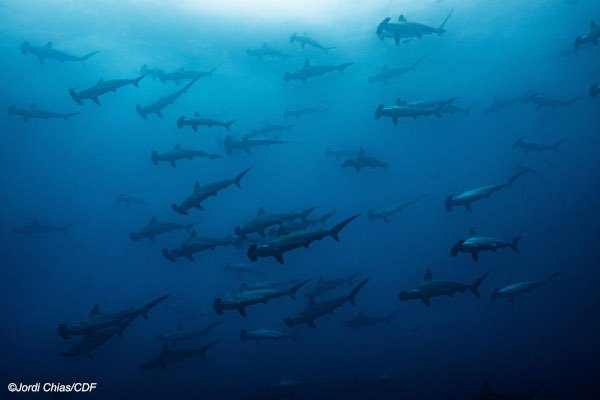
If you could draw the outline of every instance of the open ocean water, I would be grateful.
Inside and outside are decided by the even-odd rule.
[[[600,399],[600,272],[598,268],[600,171],[600,45],[600,2],[594,0],[273,1],[0,0],[0,107],[7,111],[0,118],[0,237],[2,328],[0,347],[1,399]]]

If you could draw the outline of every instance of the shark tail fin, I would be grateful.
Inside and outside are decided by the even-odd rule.
[[[561,271],[557,271],[548,276],[545,280],[545,281],[547,284],[553,282],[561,273]]]
[[[142,315],[144,319],[148,319],[148,315],[147,314],[150,310],[163,301],[167,299],[171,295],[167,294],[160,297],[144,305],[143,308],[141,315]]]
[[[79,105],[83,105],[83,103],[79,96],[74,89],[69,89],[69,93],[72,99]]]
[[[421,56],[411,67],[412,71],[416,71],[417,66],[427,57],[425,56]]]
[[[137,78],[133,80],[133,85],[137,87],[139,87],[139,83],[142,79],[148,75],[148,73],[144,73]]]
[[[343,73],[345,69],[346,68],[354,64],[354,62],[348,62],[350,63],[345,63],[341,64],[337,67],[338,71],[343,74]]]
[[[232,124],[233,124],[238,121],[236,120],[233,120],[229,121],[224,124],[225,128],[229,131]]]
[[[525,168],[514,175],[510,177],[507,181],[507,186],[509,186],[513,184],[517,179],[525,173],[528,171]]]
[[[367,278],[362,281],[354,288],[352,290],[348,295],[347,297],[347,301],[348,301],[354,306],[356,305],[355,300],[356,297],[359,292],[362,288],[369,280],[369,278]]]
[[[479,291],[479,288],[482,283],[487,277],[490,273],[490,270],[483,275],[473,281],[470,288],[474,295],[478,297],[482,297]]]
[[[234,178],[234,183],[235,183],[237,187],[241,187],[240,184],[241,179],[254,167],[252,166],[243,171]]]
[[[520,253],[520,251],[518,248],[518,246],[519,242],[523,235],[518,235],[514,237],[511,242],[511,246],[510,246],[515,252]]]
[[[203,360],[206,358],[206,353],[207,351],[221,341],[219,340],[215,340],[203,346],[199,351],[200,355]]]
[[[101,51],[99,50],[98,50],[85,55],[78,60],[83,64],[85,64],[85,60],[86,61],[91,57],[94,55],[99,53]]]
[[[329,232],[330,236],[334,238],[335,240],[339,242],[340,241],[339,236],[339,234],[343,228],[355,219],[359,217],[360,213],[350,217],[344,220],[333,227]]]
[[[331,216],[335,214],[335,211],[333,211],[326,214],[319,218],[319,222],[323,225],[325,225],[327,221]]]
[[[443,35],[446,31],[444,27],[445,27],[445,25],[453,13],[454,9],[452,9],[448,15],[442,23],[437,29],[436,32],[439,36]]]
[[[294,299],[295,299],[295,295],[298,290],[309,282],[312,279],[307,279],[293,285],[290,289],[290,296]]]

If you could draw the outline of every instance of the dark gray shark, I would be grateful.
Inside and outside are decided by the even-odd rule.
[[[265,230],[266,229],[274,225],[282,226],[284,222],[298,219],[305,220],[312,211],[318,207],[311,207],[301,212],[275,213],[265,213],[264,208],[260,207],[256,216],[243,227],[235,227],[236,234],[241,237],[253,233],[258,233],[261,237],[266,237]]]
[[[396,214],[402,211],[408,207],[418,202],[427,196],[426,194],[422,194],[404,203],[379,210],[369,210],[367,216],[369,221],[373,222],[377,220],[382,220],[387,223],[392,215]]]
[[[302,35],[300,35],[295,32],[290,36],[289,42],[292,43],[296,42],[300,43],[303,49],[307,45],[311,46],[317,49],[323,50],[326,54],[330,50],[336,47],[325,47],[316,40],[308,36],[306,32]]]
[[[128,320],[131,322],[141,315],[144,319],[148,319],[148,312],[157,305],[169,297],[169,295],[164,295],[138,308],[134,308],[109,314],[101,312],[97,304],[93,306],[88,319],[72,325],[64,323],[58,325],[58,333],[63,339],[67,339],[71,336],[89,335],[101,330],[109,327],[120,326]]]
[[[273,133],[279,134],[287,130],[291,129],[296,125],[292,124],[287,125],[283,124],[272,124],[266,121],[263,126],[253,129],[250,134],[250,137],[266,137]]]
[[[239,188],[241,187],[240,183],[242,178],[254,167],[250,167],[231,179],[227,179],[208,184],[204,186],[200,186],[198,180],[195,185],[194,192],[187,197],[183,202],[178,205],[172,203],[171,208],[178,213],[184,215],[188,214],[189,210],[193,208],[200,210],[204,210],[201,203],[209,197],[216,196],[218,192],[226,188],[231,185],[235,185]]]
[[[358,293],[369,280],[368,278],[361,282],[346,295],[324,301],[320,303],[316,303],[313,297],[309,298],[309,303],[306,309],[297,314],[296,316],[285,318],[284,323],[289,327],[294,327],[302,324],[306,324],[312,328],[316,328],[315,320],[328,314],[332,314],[334,310],[343,306],[348,302],[354,306],[356,305],[355,300]]]
[[[147,362],[139,365],[140,370],[141,369],[147,370],[160,368],[166,370],[168,365],[178,362],[181,362],[191,357],[199,356],[204,360],[206,357],[207,350],[211,348],[219,342],[219,340],[215,340],[205,345],[198,349],[184,350],[177,350],[169,349],[168,345],[164,344],[159,355]]]
[[[249,49],[246,51],[248,56],[253,57],[258,57],[261,61],[266,57],[273,59],[274,58],[279,58],[286,59],[291,57],[291,56],[273,48],[269,47],[265,41],[262,46],[257,49]]]
[[[471,253],[473,260],[477,263],[479,252],[484,251],[489,251],[496,252],[497,249],[510,248],[519,254],[518,244],[523,235],[517,235],[511,241],[496,238],[477,235],[472,228],[469,236],[467,239],[460,239],[451,249],[451,256],[455,256],[460,252]]]
[[[492,194],[512,185],[518,178],[527,172],[526,170],[522,170],[509,178],[506,182],[503,183],[485,186],[478,188],[465,191],[459,194],[451,195],[446,196],[445,207],[448,212],[452,211],[453,207],[460,206],[464,206],[470,213],[472,210],[472,203],[485,198],[489,198]]]
[[[257,346],[260,346],[262,341],[277,341],[287,339],[295,341],[300,329],[294,331],[289,333],[282,332],[277,330],[269,329],[257,329],[255,330],[242,330],[240,333],[240,340],[244,342],[249,340],[254,341]]]
[[[72,112],[64,113],[48,111],[37,108],[36,104],[32,104],[27,108],[17,108],[14,104],[9,107],[7,112],[9,116],[18,116],[22,117],[24,122],[28,122],[29,119],[44,119],[42,120],[61,118],[67,120],[72,117],[81,114],[77,112]]]
[[[67,62],[80,62],[83,64],[92,56],[100,52],[98,51],[92,52],[80,57],[69,54],[59,50],[53,49],[52,42],[48,42],[43,46],[33,46],[27,40],[21,44],[20,50],[22,54],[26,55],[26,54],[30,53],[38,57],[39,63],[42,64],[46,58],[56,60],[62,63]]]
[[[115,202],[120,203],[125,203],[128,208],[132,205],[147,205],[146,201],[140,198],[133,195],[127,194],[120,194],[115,198]]]
[[[358,272],[342,278],[330,279],[325,280],[320,276],[316,284],[306,295],[306,297],[325,297],[326,293],[335,289],[341,286],[353,284],[354,279],[358,277],[362,273]]]
[[[360,172],[362,168],[369,168],[373,169],[380,168],[386,171],[388,163],[382,161],[372,156],[365,155],[363,149],[361,148],[358,156],[347,160],[341,164],[342,168],[350,167],[355,169],[355,172]]]
[[[184,149],[177,143],[172,150],[172,151],[161,153],[154,151],[151,154],[151,158],[152,162],[156,165],[161,161],[165,161],[170,163],[174,167],[176,167],[176,160],[187,159],[191,160],[196,157],[207,158],[211,159],[223,158],[217,154],[207,153],[203,151],[197,150],[188,149]]]
[[[521,136],[512,146],[513,149],[520,148],[526,153],[528,153],[531,151],[541,152],[548,151],[558,151],[560,145],[564,143],[567,139],[562,139],[552,144],[547,144],[528,141]]]
[[[212,77],[214,72],[218,67],[216,67],[211,70],[206,72],[198,71],[190,71],[183,68],[173,72],[165,72],[162,70],[158,71],[157,76],[162,83],[166,83],[167,81],[171,81],[178,85],[180,84],[180,81],[184,81],[191,80],[195,81],[202,78],[207,77]]]
[[[89,99],[98,105],[101,105],[98,98],[102,95],[111,92],[116,92],[119,88],[130,85],[139,86],[139,82],[147,75],[142,75],[134,79],[116,79],[104,81],[101,77],[94,86],[77,92],[73,89],[69,89],[69,93],[72,99],[79,105],[83,105],[83,100]]]
[[[416,105],[411,105],[398,98],[395,105],[391,106],[387,106],[380,104],[375,111],[374,118],[379,119],[382,117],[388,117],[392,119],[394,126],[397,126],[398,120],[400,118],[411,118],[415,119],[421,116],[425,116],[434,115],[438,117],[441,117],[446,107],[455,101],[455,97],[449,99],[445,102],[434,107],[424,107]]]
[[[594,21],[590,21],[590,29],[588,33],[584,35],[578,36],[575,40],[573,44],[574,48],[577,49],[583,45],[588,44],[598,45],[598,41],[600,40],[600,28]]]
[[[242,140],[237,140],[232,138],[230,134],[225,137],[224,144],[225,152],[232,155],[235,150],[242,150],[248,154],[251,154],[251,149],[254,147],[264,146],[268,146],[276,144],[287,144],[291,142],[289,142],[277,139],[273,139],[265,137],[251,137],[247,133]]]
[[[110,326],[91,332],[83,337],[83,339],[66,352],[61,352],[58,354],[69,357],[75,357],[83,355],[92,358],[91,351],[105,344],[110,339],[115,336],[121,337],[124,331],[135,318],[129,318],[116,325]]]
[[[300,219],[290,220],[284,221],[279,227],[275,227],[271,229],[267,232],[268,236],[281,236],[300,231],[303,231],[312,226],[320,224],[320,225],[324,226],[329,218],[336,212],[334,211],[323,215],[320,217],[312,219],[308,217],[304,219]]]
[[[147,106],[143,107],[138,104],[136,108],[137,113],[144,119],[147,119],[148,114],[155,114],[162,118],[162,110],[166,107],[174,102],[178,97],[187,92],[192,85],[198,80],[194,79],[191,81],[182,88],[166,96],[161,97],[160,99],[153,103]]]
[[[413,299],[421,300],[426,306],[430,306],[430,297],[447,296],[451,297],[456,293],[462,293],[468,290],[472,292],[476,296],[480,298],[479,288],[482,283],[489,274],[491,272],[488,272],[476,279],[472,283],[468,283],[456,281],[434,280],[430,269],[427,269],[424,276],[424,282],[413,289],[405,291],[401,291],[399,295],[400,300],[405,301]]]
[[[195,231],[192,231],[188,239],[178,246],[172,249],[163,249],[162,252],[165,258],[172,262],[176,262],[178,258],[185,257],[194,263],[194,254],[209,250],[214,250],[219,247],[231,246],[240,247],[241,245],[239,238],[231,236],[221,237],[199,237]]]
[[[402,15],[400,15],[397,22],[391,22],[391,18],[385,18],[377,27],[376,33],[380,40],[384,40],[385,38],[384,31],[392,35],[397,46],[399,46],[401,39],[419,38],[420,40],[424,35],[435,34],[441,36],[446,32],[445,25],[452,14],[453,10],[451,11],[444,21],[437,27],[428,26],[420,23],[410,22]]]
[[[287,296],[295,300],[296,296],[296,292],[310,281],[310,279],[287,286],[243,291],[228,299],[216,298],[213,303],[213,308],[217,314],[222,315],[227,310],[237,310],[242,317],[246,317],[246,307],[256,304],[267,304],[269,300],[280,297]]]
[[[378,74],[374,76],[368,78],[368,82],[371,84],[379,82],[385,84],[392,79],[397,78],[409,72],[416,72],[417,67],[427,56],[423,56],[420,58],[410,66],[402,67],[389,68],[387,64],[384,65],[382,71]]]
[[[17,227],[12,230],[16,234],[21,234],[30,237],[34,235],[53,233],[55,232],[66,233],[72,225],[72,224],[61,226],[40,223],[37,218],[33,218],[30,224]]]
[[[416,100],[418,101],[404,102],[402,103],[411,106],[420,108],[431,109],[436,109],[443,105],[442,114],[452,114],[461,113],[469,117],[471,109],[474,107],[472,106],[466,107],[462,107],[458,106],[453,102],[447,103],[447,100]]]
[[[344,69],[354,64],[353,62],[340,64],[341,65],[311,65],[309,59],[306,59],[304,64],[302,68],[295,72],[286,72],[284,76],[284,81],[288,82],[292,80],[299,80],[306,84],[308,79],[315,77],[324,75],[326,73],[337,71],[343,74]]]
[[[281,236],[261,244],[251,244],[248,249],[247,254],[249,259],[254,262],[263,257],[274,257],[280,264],[284,264],[283,255],[286,252],[303,247],[307,248],[314,242],[329,236],[339,242],[339,234],[343,228],[359,216],[359,213],[342,221],[330,229],[323,229],[294,233],[287,235]]]
[[[175,223],[169,222],[158,222],[154,215],[151,219],[149,224],[136,232],[131,232],[130,235],[131,240],[135,242],[139,241],[141,239],[148,238],[150,241],[155,242],[155,236],[174,231],[179,230],[186,230],[189,232],[196,223],[184,224]]]
[[[532,281],[527,281],[508,284],[508,285],[494,290],[491,296],[491,300],[495,300],[499,298],[503,298],[507,299],[513,303],[515,297],[523,294],[530,293],[534,290],[547,285],[553,282],[560,274],[560,272],[555,272],[550,275],[546,278],[542,280]]]
[[[183,126],[191,126],[194,131],[197,132],[199,126],[206,126],[210,128],[214,126],[220,126],[224,127],[229,131],[232,124],[238,120],[233,120],[225,122],[219,121],[214,119],[206,118],[200,118],[199,114],[200,113],[196,112],[193,118],[186,119],[183,115],[177,120],[177,124],[178,128],[183,128]]]
[[[325,108],[306,107],[297,106],[293,108],[286,108],[284,112],[284,118],[292,117],[296,117],[297,120],[300,116],[324,112],[329,110]]]
[[[185,341],[195,339],[202,336],[203,337],[205,336],[217,326],[222,322],[216,321],[206,326],[201,328],[185,330],[179,329],[175,331],[165,333],[157,336],[158,341],[162,341],[169,342],[172,347],[176,346],[179,341]]]
[[[399,310],[394,311],[386,315],[380,316],[369,316],[365,315],[361,309],[357,316],[349,320],[343,321],[341,325],[348,328],[352,328],[358,330],[365,327],[369,327],[377,325],[384,323],[389,325],[391,321],[399,312]]]
[[[536,105],[537,110],[544,108],[549,108],[553,109],[559,107],[569,107],[573,105],[576,101],[581,100],[579,96],[572,98],[568,100],[558,99],[545,96],[539,93],[535,93],[524,99],[525,104],[526,103],[530,102]]]

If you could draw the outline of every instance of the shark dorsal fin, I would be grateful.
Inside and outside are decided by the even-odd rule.
[[[310,66],[310,62],[308,58],[305,60],[304,67],[308,67]]]
[[[103,83],[103,78],[102,77],[98,80],[97,85],[99,85]]]
[[[401,98],[397,98],[396,101],[396,105],[402,105],[403,103],[402,99]]]
[[[469,230],[469,236],[472,237],[477,235],[476,230],[472,227],[470,227]]]
[[[590,23],[590,30],[594,30],[598,28],[598,25],[592,20]]]
[[[52,48],[52,42],[50,41],[46,43],[45,47],[48,48]]]
[[[157,222],[157,220],[155,216],[152,216],[151,221],[150,219],[150,224],[156,224]]]
[[[431,270],[428,268],[425,272],[424,277],[424,281],[431,281],[433,278]]]
[[[262,206],[260,208],[259,206],[258,214],[256,215],[260,216],[265,214],[264,208]]]
[[[95,304],[92,309],[90,313],[90,317],[93,317],[98,315],[101,314],[98,304]]]
[[[180,150],[181,148],[179,144],[176,144],[173,148],[173,150]]]
[[[398,17],[398,22],[407,22],[407,21],[404,15],[403,14]]]
[[[31,109],[36,109],[37,107],[35,103],[31,103],[29,107]]]
[[[309,303],[308,301],[309,306],[314,306],[316,304],[313,296],[310,296],[309,299]]]
[[[198,181],[196,181],[194,191],[196,192],[201,190],[201,187]]]
[[[169,349],[167,344],[165,343],[161,349],[161,355],[164,355],[169,353]]]

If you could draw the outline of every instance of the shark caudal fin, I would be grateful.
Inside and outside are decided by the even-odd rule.
[[[162,250],[162,253],[165,258],[171,262],[173,262],[173,263],[177,261],[176,257],[167,249],[166,248]]]
[[[309,282],[312,279],[307,279],[291,286],[290,290],[289,291],[289,296],[293,299],[297,298],[295,296],[295,295],[298,290]]]
[[[426,58],[426,56],[422,56],[414,63],[413,63],[411,67],[412,71],[416,72],[416,69],[419,64]]]
[[[527,171],[525,168],[514,175],[510,177],[507,181],[506,185],[509,186],[513,184],[518,178],[527,172]]]
[[[144,319],[148,319],[148,317],[147,313],[153,308],[157,305],[165,300],[171,296],[168,294],[160,297],[148,303],[143,306],[141,314]]]
[[[301,214],[301,220],[302,218],[305,222],[306,220],[306,219],[312,211],[313,211],[318,208],[318,206],[314,206],[304,210]]]
[[[227,122],[224,124],[224,128],[225,127],[227,131],[231,131],[230,130],[231,125],[235,123],[236,122],[238,121],[236,120],[232,120]]]
[[[69,89],[69,93],[72,99],[79,105],[83,105],[83,103],[76,91],[73,89]]]
[[[339,72],[343,74],[343,73],[345,69],[346,68],[354,64],[354,62],[348,62],[350,63],[345,63],[338,66],[337,68]]]
[[[515,252],[520,253],[520,251],[518,247],[519,242],[521,239],[523,235],[517,235],[517,236],[513,238],[511,242],[511,246],[510,246]]]
[[[362,281],[354,288],[353,288],[347,296],[346,299],[349,302],[354,306],[356,305],[355,300],[356,297],[359,292],[362,288],[369,280],[369,278],[367,278]]]
[[[339,223],[329,230],[329,235],[337,241],[339,242],[340,241],[339,236],[339,234],[343,228],[355,219],[359,217],[360,215],[361,214],[357,214]]]
[[[241,187],[240,183],[241,179],[255,166],[252,166],[243,171],[234,178],[234,183],[235,183],[237,187]]]
[[[206,358],[206,353],[207,351],[221,341],[219,340],[215,340],[205,345],[198,351],[200,355],[203,360]]]
[[[556,271],[558,272],[555,272],[550,275],[545,279],[545,283],[548,284],[554,281],[561,273],[561,271]]]
[[[132,83],[133,83],[134,86],[139,87],[139,83],[142,79],[148,75],[148,73],[147,73],[140,75],[138,78],[134,79]]]
[[[147,115],[143,108],[138,104],[137,106],[136,104],[136,111],[143,119],[147,119]]]
[[[325,225],[327,221],[331,216],[335,214],[335,210],[324,215],[317,219],[323,225]]]
[[[490,270],[483,275],[472,282],[470,289],[473,293],[477,297],[481,298],[481,295],[479,291],[479,288],[482,283],[487,277],[490,273]]]
[[[443,35],[446,31],[444,27],[445,27],[445,25],[453,13],[454,9],[452,9],[448,15],[442,23],[436,30],[436,32],[439,36]]]
[[[99,50],[98,50],[85,55],[79,59],[80,62],[84,64],[86,63],[84,62],[88,60],[88,59],[94,55],[99,53],[101,51]]]

